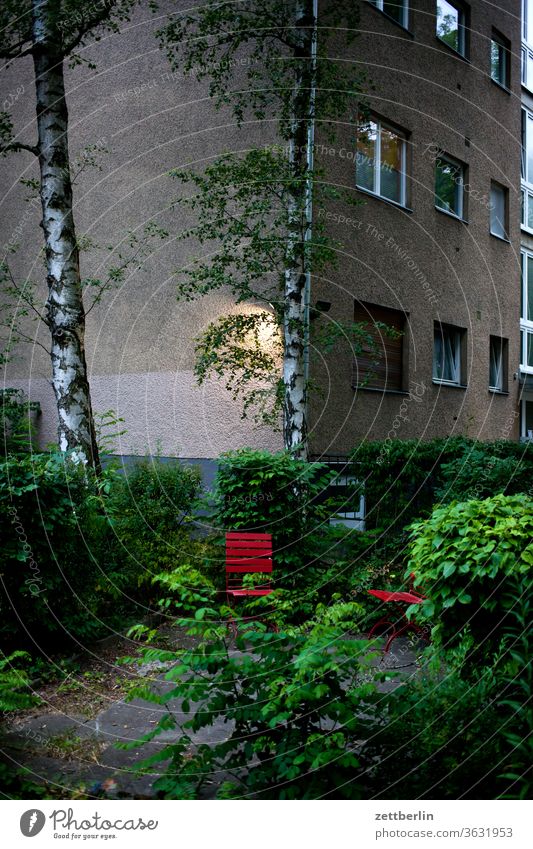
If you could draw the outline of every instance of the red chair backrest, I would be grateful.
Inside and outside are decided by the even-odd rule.
[[[226,573],[267,573],[272,572],[272,535],[265,533],[252,533],[236,531],[226,533]]]

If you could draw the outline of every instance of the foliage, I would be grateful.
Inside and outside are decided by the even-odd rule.
[[[423,442],[416,440],[361,442],[357,444],[352,454],[352,459],[360,481],[364,481],[367,511],[366,515],[367,527],[386,529],[388,534],[398,533],[413,520],[429,514],[436,500],[436,491],[441,481],[441,466],[456,456],[462,456],[470,443],[464,437]]]
[[[200,491],[201,477],[198,469],[181,465],[178,461],[165,462],[156,457],[135,462],[132,468],[125,469],[123,475],[116,477],[112,488],[113,494],[108,508],[121,532],[125,534],[131,533],[137,539],[150,540],[157,536],[162,537],[175,532],[190,520],[193,507]]]
[[[420,584],[429,597],[415,614],[425,621],[435,618],[434,637],[444,645],[453,645],[462,628],[469,623],[476,645],[480,652],[493,650],[501,637],[500,626],[505,613],[502,602],[511,577],[520,577],[530,581],[533,560],[533,501],[526,495],[498,495],[488,499],[461,502],[435,508],[430,518],[411,527],[411,545],[408,569],[416,574],[415,585]]]
[[[222,455],[218,468],[212,504],[212,517],[214,525],[229,530],[272,533],[275,562],[275,581],[286,588],[306,581],[308,570],[303,571],[305,566],[310,564],[315,555],[313,550],[314,536],[327,524],[328,511],[319,501],[332,475],[324,465],[306,462],[292,457],[286,451],[274,454],[262,450],[240,449]]]
[[[32,446],[33,436],[33,429],[31,421],[31,414],[40,412],[40,406],[38,402],[25,400],[23,392],[19,389],[8,388],[0,390],[0,428],[2,435],[2,442],[0,446],[0,456],[30,450]]]
[[[27,672],[21,668],[21,662],[26,662],[30,656],[24,651],[16,651],[7,656],[0,651],[0,712],[4,715],[9,712],[27,708],[36,704],[38,700],[29,690],[30,681]]]
[[[376,685],[366,680],[366,663],[361,658],[367,642],[342,638],[351,613],[346,607],[340,612],[329,611],[329,622],[271,634],[259,623],[240,624],[234,650],[229,647],[226,630],[203,620],[215,611],[200,610],[191,633],[205,639],[195,650],[175,653],[151,649],[144,650],[144,661],[177,661],[164,677],[172,685],[165,693],[143,684],[130,695],[163,705],[180,698],[184,714],[195,704],[194,714],[182,726],[183,734],[143,762],[142,769],[167,761],[166,773],[155,782],[154,788],[163,798],[197,798],[212,775],[222,772],[229,776],[219,789],[218,797],[234,798],[246,795],[284,799],[315,799],[327,793],[354,799],[361,791],[353,779],[358,765],[355,742],[368,724],[364,717],[376,699]],[[220,719],[228,722],[228,731],[223,742],[193,746],[190,735]],[[158,727],[130,747],[147,742],[176,725],[171,713],[165,714]]]
[[[494,798],[499,765],[505,748],[502,736],[497,730],[502,724],[493,702],[494,690],[490,672],[478,675],[475,683],[463,680],[455,670],[441,669],[439,673],[426,671],[408,680],[383,699],[373,735],[364,744],[360,757],[366,768],[369,797],[374,798],[397,799],[421,799]]]
[[[261,421],[276,422],[282,409],[285,447],[304,457],[307,451],[306,395],[308,390],[303,355],[308,346],[309,326],[306,297],[308,273],[319,273],[335,256],[336,243],[328,237],[321,222],[311,222],[310,200],[322,177],[313,165],[309,146],[314,118],[332,130],[360,88],[362,77],[358,66],[334,60],[333,26],[341,24],[344,42],[354,40],[359,15],[355,5],[343,1],[322,9],[319,28],[311,2],[290,5],[280,0],[266,0],[261,5],[248,0],[238,4],[205,4],[172,18],[159,34],[173,65],[209,82],[209,92],[217,106],[230,106],[239,126],[250,113],[258,120],[275,121],[277,139],[287,142],[286,148],[279,145],[249,148],[245,154],[223,155],[206,168],[204,175],[180,172],[180,179],[191,184],[197,193],[179,202],[196,212],[198,224],[181,235],[207,243],[207,259],[197,260],[185,272],[177,294],[191,299],[228,285],[237,305],[249,300],[263,309],[229,314],[211,325],[198,341],[196,374],[201,382],[210,373],[226,376],[228,389],[244,396],[244,415],[252,407]],[[274,336],[270,352],[261,343],[261,328],[266,321],[279,329],[279,340]],[[249,85],[234,73],[238,63]]]
[[[510,783],[504,794],[506,798],[531,798],[532,792],[533,736],[533,667],[531,653],[531,615],[532,581],[530,576],[513,576],[508,582],[502,605],[506,614],[502,629],[501,663],[497,671],[501,691],[498,697],[498,704],[503,718],[502,729],[509,753],[504,763],[505,769],[500,778]]]
[[[455,500],[461,501],[486,498],[499,494],[511,495],[530,492],[533,473],[533,445],[529,443],[521,444],[510,441],[501,440],[493,443],[469,441],[465,444],[463,452],[442,464],[441,471],[441,481],[436,490],[437,499],[443,502]]]
[[[216,595],[216,589],[211,580],[200,570],[189,564],[184,564],[170,571],[156,575],[153,579],[153,583],[157,584],[165,594],[158,602],[159,607],[166,613],[195,614],[196,610],[210,606],[214,603]]]

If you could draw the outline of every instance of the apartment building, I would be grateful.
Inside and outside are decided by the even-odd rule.
[[[370,83],[355,122],[340,126],[337,146],[328,148],[317,127],[317,153],[328,181],[349,191],[347,201],[315,208],[315,215],[339,242],[338,266],[327,280],[313,280],[313,324],[358,322],[369,336],[359,348],[347,341],[330,354],[315,350],[311,356],[312,374],[323,391],[311,400],[313,454],[345,457],[358,439],[426,439],[461,434],[488,440],[525,436],[532,427],[533,325],[533,254],[528,253],[533,243],[533,113],[528,112],[528,68],[533,88],[533,48],[525,44],[521,75],[521,0],[495,5],[479,0],[466,4],[457,0],[369,0],[361,3],[360,33],[349,58],[366,70]],[[520,289],[520,245],[525,250],[522,305]],[[529,34],[527,20],[533,25],[533,2],[530,16],[524,15],[523,38]],[[521,156],[523,172],[522,228],[519,172]],[[520,94],[525,95],[521,144]],[[527,187],[528,166],[532,173],[531,196]]]
[[[314,387],[309,404],[312,454],[345,458],[359,439],[422,439],[459,434],[486,439],[529,437],[533,428],[533,1],[507,0],[497,5],[481,0],[360,0],[360,32],[347,55],[343,46],[335,58],[365,72],[368,80],[358,113],[339,123],[334,144],[317,124],[315,153],[327,183],[345,191],[339,201],[314,201],[314,216],[339,243],[336,266],[325,279],[312,278],[310,373]],[[116,441],[115,453],[126,455],[162,454],[209,462],[226,449],[247,445],[280,449],[281,434],[240,419],[240,409],[219,381],[197,388],[193,372],[194,340],[214,318],[235,307],[223,293],[192,304],[176,302],[174,273],[197,254],[198,246],[175,237],[192,222],[177,218],[173,204],[182,189],[168,177],[171,168],[205,165],[221,152],[274,142],[271,125],[252,122],[240,131],[228,113],[214,111],[204,82],[171,71],[154,34],[168,14],[188,5],[170,1],[155,19],[143,3],[130,24],[87,48],[86,57],[97,65],[96,74],[83,67],[67,71],[72,154],[100,140],[109,150],[98,173],[84,173],[75,188],[78,233],[96,245],[82,257],[84,276],[97,276],[107,265],[106,245],[121,249],[130,230],[140,234],[145,223],[156,221],[172,235],[158,246],[143,272],[133,274],[90,312],[87,325],[88,363],[95,410],[115,409],[127,432]],[[22,277],[40,274],[39,208],[26,204],[23,180],[36,175],[31,155],[22,153],[15,167],[12,159],[1,163],[4,249],[14,240],[25,247],[12,261]],[[38,429],[43,444],[54,439],[55,411],[47,357],[36,343],[28,354],[8,367],[3,385],[21,387],[43,407]],[[30,64],[7,71],[6,92],[18,92],[12,115],[23,140],[31,139],[35,118]],[[314,344],[317,330],[331,322],[342,327],[355,322],[365,328],[367,342],[356,348],[346,339],[329,353]]]

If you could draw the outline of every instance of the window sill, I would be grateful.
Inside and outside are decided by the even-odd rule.
[[[451,54],[460,59],[468,64],[471,64],[469,58],[464,54],[452,47],[445,41],[437,35],[435,37],[438,43],[444,46]]]
[[[432,383],[435,385],[444,387],[448,388],[466,390],[468,385],[462,384],[454,383],[433,378],[432,379]]]
[[[507,244],[511,244],[511,242],[509,238],[500,236],[497,234],[489,230],[489,234],[494,238],[498,240]]]
[[[400,28],[404,33],[414,39],[414,33],[406,26],[398,21],[393,17],[383,10],[378,8],[371,0],[367,0],[367,5],[371,6],[374,10],[391,22]]]
[[[522,223],[521,224],[521,229],[522,231],[531,235],[533,235],[533,228],[529,228],[529,227]]]
[[[405,205],[389,199],[383,196],[364,188],[359,186],[356,183],[356,188],[358,192],[382,202],[395,208],[400,209],[407,213],[412,214],[414,210]]]
[[[468,225],[468,220],[463,217],[459,216],[440,207],[435,204],[435,210],[440,213],[463,224]]]
[[[409,392],[405,390],[388,389],[373,387],[362,385],[356,385],[352,384],[352,389],[358,391],[366,391],[378,393],[386,395],[394,395],[409,396]]]
[[[506,390],[502,390],[490,387],[489,386],[488,392],[493,395],[509,396],[509,392]]]
[[[511,90],[505,85],[499,82],[493,78],[491,76],[491,82],[498,88],[508,95],[512,94]]]

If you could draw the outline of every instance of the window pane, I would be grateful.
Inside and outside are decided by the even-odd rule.
[[[360,128],[358,135],[356,161],[356,171],[357,185],[370,191],[375,191],[375,178],[374,174],[376,162],[377,123],[373,122],[369,122]]]
[[[503,85],[504,84],[503,73],[503,47],[498,43],[493,40],[491,43],[491,75],[492,79]]]
[[[489,384],[490,388],[497,389],[502,391],[503,387],[503,368],[502,345],[502,340],[497,338],[491,337],[490,342],[490,365]]]
[[[396,134],[382,127],[381,135],[380,190],[381,195],[391,200],[402,203],[402,154],[403,140]]]
[[[506,193],[504,188],[493,183],[491,186],[491,193],[490,228],[492,233],[502,238],[506,238]]]
[[[526,198],[527,196],[527,217],[525,222],[527,227],[533,229],[533,195],[527,193]]]
[[[523,304],[522,317],[529,321],[533,321],[533,257],[527,255],[527,275],[525,297],[525,304]],[[526,312],[523,312],[525,308]]]
[[[404,4],[403,0],[383,0],[383,11],[386,13],[399,23],[399,24],[404,25]]]
[[[461,215],[462,167],[437,157],[436,166],[435,202],[438,207],[456,215]]]
[[[525,365],[529,367],[533,367],[533,332],[526,332],[526,358]]]
[[[525,78],[524,82],[527,87],[531,90],[533,83],[533,54],[526,50],[526,59]]]
[[[458,383],[460,379],[460,367],[459,358],[460,354],[459,339],[457,331],[442,327],[435,329],[434,342],[433,378]]]
[[[440,0],[437,4],[437,24],[436,28],[437,36],[456,51],[461,52],[460,15],[459,10],[446,0]]]
[[[526,181],[531,183],[533,180],[533,119],[528,113],[527,117],[526,128],[526,137],[525,141],[526,151]]]

